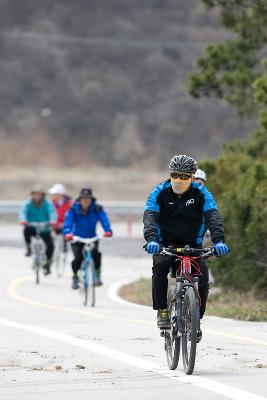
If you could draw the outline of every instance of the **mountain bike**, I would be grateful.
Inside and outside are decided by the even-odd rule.
[[[168,365],[171,370],[175,370],[178,365],[180,353],[180,346],[182,350],[183,365],[185,373],[189,375],[193,373],[195,364],[197,344],[198,340],[197,335],[200,328],[200,298],[198,290],[198,278],[201,274],[200,267],[197,260],[210,257],[214,255],[214,251],[213,247],[201,249],[197,248],[190,248],[188,245],[183,248],[175,248],[173,245],[163,249],[160,254],[174,257],[178,260],[176,274],[176,283],[175,288],[169,291],[167,301],[171,322],[171,330],[162,330],[161,335],[165,340],[165,348]]]
[[[92,250],[94,247],[95,242],[99,240],[99,237],[95,237],[86,239],[76,236],[74,236],[72,241],[73,243],[78,242],[84,244],[83,253],[84,259],[81,266],[80,276],[80,280],[81,284],[80,291],[82,297],[83,305],[87,306],[88,304],[93,307],[95,306],[96,296],[95,292],[96,272],[94,261],[92,255]]]
[[[68,245],[64,238],[64,236],[60,233],[56,233],[54,237],[55,245],[55,257],[54,255],[55,264],[57,275],[58,277],[62,277],[65,271],[67,260]]]
[[[32,249],[33,269],[35,273],[35,280],[36,284],[40,284],[40,271],[43,267],[45,265],[46,259],[46,246],[41,236],[41,231],[49,225],[46,223],[34,222],[30,222],[29,226],[35,228],[36,235],[32,237],[31,247]]]

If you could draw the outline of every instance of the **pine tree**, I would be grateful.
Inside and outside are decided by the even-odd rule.
[[[233,106],[239,113],[245,116],[258,116],[258,129],[248,141],[227,144],[222,155],[219,159],[202,162],[201,166],[209,175],[210,188],[215,194],[219,200],[226,228],[226,236],[232,250],[227,259],[222,258],[217,260],[215,272],[220,283],[243,290],[254,288],[257,293],[266,293],[267,289],[267,60],[262,59],[263,51],[267,41],[267,0],[201,0],[210,8],[218,7],[220,11],[221,21],[224,27],[232,33],[232,37],[224,43],[210,45],[206,50],[206,55],[197,60],[196,66],[197,70],[191,77],[189,81],[189,93],[196,98],[203,96],[215,96],[223,99]]]

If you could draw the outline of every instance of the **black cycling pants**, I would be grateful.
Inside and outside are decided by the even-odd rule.
[[[81,267],[84,258],[83,255],[83,250],[84,244],[82,243],[76,242],[78,243],[72,243],[71,246],[74,255],[74,259],[72,262],[72,269],[74,274],[76,274]],[[98,250],[99,243],[100,242],[96,241],[95,246],[92,250],[92,255],[94,262],[96,270],[99,270],[101,266],[101,254]]]
[[[53,255],[54,249],[54,244],[52,236],[50,232],[42,232],[40,236],[42,236],[41,237],[45,243],[46,247],[46,255],[48,260],[51,260]],[[35,227],[27,226],[26,226],[24,230],[24,235],[25,241],[27,245],[30,245],[31,241],[31,238],[36,236],[36,231]]]
[[[158,310],[167,308],[167,297],[168,281],[167,277],[170,270],[177,269],[178,264],[174,257],[159,255],[153,255],[153,265],[152,272],[153,270],[152,281],[152,287],[153,309]],[[202,275],[199,278],[199,292],[201,301],[200,310],[200,317],[202,318],[205,312],[209,289],[209,276],[207,264],[206,265],[205,261],[200,259],[199,263]]]

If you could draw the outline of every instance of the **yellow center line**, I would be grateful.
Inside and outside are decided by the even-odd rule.
[[[139,319],[121,318],[112,316],[108,316],[91,310],[78,309],[66,307],[54,304],[45,303],[28,298],[19,294],[17,289],[21,285],[28,282],[32,281],[32,275],[28,275],[26,276],[20,277],[14,280],[8,285],[7,290],[9,296],[17,301],[38,307],[75,314],[77,315],[88,316],[99,319],[126,322],[136,323],[140,323],[152,326],[155,326],[155,323],[151,321]],[[260,340],[245,336],[238,335],[206,329],[205,328],[205,333],[216,336],[219,336],[227,338],[251,343],[261,345],[267,346],[267,341]]]
[[[9,296],[14,299],[20,302],[39,307],[53,310],[62,311],[69,313],[85,316],[93,317],[98,319],[109,320],[114,320],[126,322],[132,322],[137,323],[135,322],[144,323],[150,325],[155,325],[150,321],[139,319],[134,319],[114,317],[109,316],[90,310],[78,309],[66,307],[54,304],[45,303],[28,298],[19,294],[17,290],[19,286],[25,283],[32,281],[32,275],[27,275],[14,280],[8,285],[7,290]]]

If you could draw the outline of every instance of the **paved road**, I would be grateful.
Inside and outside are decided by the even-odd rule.
[[[0,398],[4,400],[18,399],[23,400],[45,400],[102,399],[133,399],[152,400],[164,397],[184,399],[213,400],[229,399],[258,400],[267,398],[267,324],[243,322],[207,317],[203,323],[204,338],[199,346],[195,374],[187,378],[181,369],[170,373],[166,367],[163,343],[155,326],[154,313],[151,309],[133,307],[117,303],[109,297],[109,286],[123,278],[132,278],[150,274],[150,259],[109,255],[104,256],[104,286],[97,291],[97,304],[95,309],[84,308],[78,293],[70,290],[70,275],[60,279],[55,276],[43,278],[40,287],[34,285],[29,260],[22,256],[22,249],[3,247],[1,251],[1,263],[0,300],[2,305],[0,316]]]
[[[139,223],[133,224],[132,235],[128,237],[127,228],[127,224],[122,222],[122,223],[116,222],[112,224],[114,235],[113,241],[107,240],[100,243],[104,253],[108,253],[109,255],[113,255],[125,257],[137,257],[144,256],[143,246],[145,242],[142,236],[142,231],[143,225]],[[17,224],[0,224],[0,247],[6,247],[4,246],[15,247],[23,247],[22,232],[22,227]],[[99,236],[102,233],[101,228],[99,230]]]

